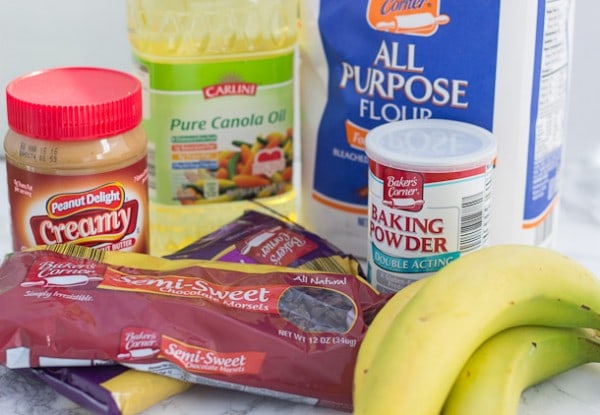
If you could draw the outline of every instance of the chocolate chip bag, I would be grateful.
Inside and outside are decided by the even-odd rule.
[[[344,410],[351,410],[352,377],[356,355],[370,318],[386,300],[362,279],[353,275],[255,264],[237,264],[215,261],[163,259],[141,254],[103,251],[69,245],[57,245],[8,255],[0,268],[0,353],[0,363],[10,368],[87,366],[114,363],[188,382],[235,389]]]
[[[325,270],[334,272],[351,273],[364,276],[359,263],[351,256],[344,253],[326,240],[290,221],[253,210],[248,210],[239,217],[211,234],[207,235],[168,257],[175,259],[206,259],[233,262],[278,264],[293,267]],[[57,367],[30,369],[20,369],[21,373],[32,375],[65,396],[100,415],[125,415],[134,414],[190,387],[190,383],[131,369],[118,365],[89,367]],[[261,241],[258,245],[253,241]]]

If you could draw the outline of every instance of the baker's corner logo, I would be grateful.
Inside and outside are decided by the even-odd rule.
[[[392,209],[416,212],[421,211],[424,205],[424,177],[420,173],[394,169],[388,167],[384,176],[384,193],[382,203]]]
[[[444,14],[440,14],[440,2],[443,0],[369,0],[367,11],[367,20],[370,26],[376,30],[393,33],[420,36],[431,36],[436,32],[439,26],[449,23],[450,17]]]

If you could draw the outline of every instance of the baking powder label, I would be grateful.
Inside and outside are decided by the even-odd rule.
[[[425,173],[392,168],[371,160],[369,175],[369,210],[368,277],[375,287],[382,292],[395,292],[411,282],[437,271],[463,254],[484,246],[488,239],[489,210],[491,186],[492,163],[472,169],[455,172]]]

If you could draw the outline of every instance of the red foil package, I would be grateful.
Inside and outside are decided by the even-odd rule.
[[[57,245],[8,255],[0,268],[0,363],[10,368],[86,366],[113,363],[190,382],[235,389],[351,411],[352,376],[357,352],[369,320],[387,300],[362,279],[352,275],[280,267],[191,260],[172,260],[134,253],[110,252],[70,245]]]

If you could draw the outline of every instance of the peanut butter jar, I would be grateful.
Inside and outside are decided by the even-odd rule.
[[[147,138],[141,125],[142,111],[141,85],[137,79],[125,73],[109,69],[85,67],[65,67],[34,72],[18,78],[9,83],[6,89],[7,111],[9,130],[4,141],[7,163],[8,194],[11,212],[13,247],[15,251],[34,246],[70,243],[107,250],[147,252],[149,241],[148,225]]]

